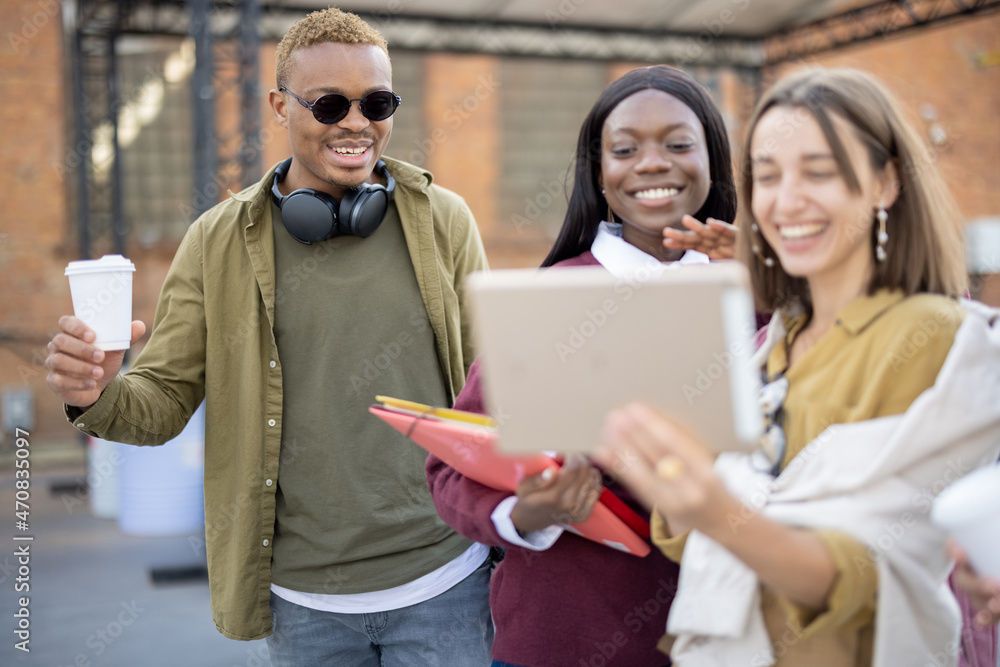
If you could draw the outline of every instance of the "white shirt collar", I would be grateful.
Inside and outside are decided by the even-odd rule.
[[[710,261],[707,255],[690,249],[676,262],[663,263],[622,239],[622,224],[602,221],[590,251],[599,263],[619,279],[633,278],[637,270],[642,269],[657,274],[669,267],[687,264],[704,264]]]

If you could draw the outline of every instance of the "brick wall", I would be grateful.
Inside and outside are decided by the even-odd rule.
[[[1000,132],[996,129],[1000,115],[1000,15],[995,14],[923,32],[917,31],[872,41],[815,58],[808,62],[828,67],[854,67],[864,69],[879,77],[901,98],[916,126],[922,130],[938,161],[939,167],[966,218],[1000,215]],[[929,140],[938,127],[944,131],[942,143],[936,144]],[[771,78],[800,65],[792,63],[767,74]]]
[[[864,69],[879,77],[900,99],[910,119],[929,145],[935,163],[949,187],[965,220],[1000,216],[1000,134],[996,127],[1000,116],[1000,16],[994,14],[943,27],[875,40],[812,59],[805,63],[831,67],[852,67]],[[991,305],[1000,306],[1000,272],[991,276],[975,278],[972,287],[977,298]],[[765,81],[802,65],[796,62],[765,73]]]
[[[565,176],[581,120],[605,84],[637,65],[506,59],[393,51],[395,85],[404,98],[388,153],[430,168],[439,183],[464,195],[478,220],[492,266],[535,266],[545,255],[565,211],[565,200],[553,185]],[[69,202],[77,159],[65,136],[70,94],[66,87],[63,39],[59,17],[51,0],[22,1],[0,0],[0,163],[4,208],[0,218],[0,334],[17,339],[0,342],[0,389],[30,389],[35,399],[34,445],[79,449],[77,432],[64,422],[59,404],[44,386],[44,347],[60,315],[72,310],[63,270],[67,262],[78,258],[75,223]],[[818,64],[862,66],[883,78],[904,100],[928,133],[932,122],[940,123],[947,137],[935,153],[966,217],[1000,215],[1000,135],[995,128],[1000,109],[1000,17],[994,15],[862,45],[817,58]],[[134,292],[134,316],[151,323],[158,293],[176,246],[176,240],[143,245],[132,235],[127,255],[137,264]],[[266,94],[274,85],[274,44],[263,45],[260,66],[264,168],[289,155],[287,134],[272,118]],[[712,74],[712,84],[736,141],[749,108],[747,88],[732,71]],[[981,283],[984,300],[1000,300],[995,278]],[[929,121],[918,115],[922,104],[926,113],[935,116]],[[532,222],[516,226],[517,216]]]
[[[67,148],[64,110],[70,97],[64,85],[64,57],[60,5],[54,1],[18,2],[5,0],[0,3],[0,147],[0,200],[4,201],[0,221],[0,335],[8,340],[0,345],[0,390],[30,390],[35,398],[35,427],[32,432],[33,444],[47,438],[74,438],[75,431],[64,423],[58,403],[48,400],[44,380],[44,343],[60,315],[72,307],[63,270],[72,255],[74,229],[68,218],[68,195],[64,177],[72,176],[53,166],[72,164],[72,149]]]
[[[426,136],[422,145],[428,146],[426,166],[433,174],[436,182],[457,192],[465,198],[478,222],[484,237],[493,232],[497,181],[499,176],[499,144],[496,130],[499,120],[499,100],[501,93],[497,79],[498,60],[491,56],[457,56],[446,54],[427,55],[423,78],[425,94],[423,113]]]

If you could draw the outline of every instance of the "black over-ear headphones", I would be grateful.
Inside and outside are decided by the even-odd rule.
[[[282,221],[289,234],[298,241],[308,245],[340,235],[367,237],[376,231],[384,216],[394,193],[395,182],[382,160],[377,161],[374,169],[386,179],[387,185],[363,183],[359,189],[346,191],[340,203],[328,194],[308,188],[298,189],[286,196],[281,194],[277,184],[285,178],[293,158],[288,158],[277,167],[272,188],[272,195],[280,209]]]

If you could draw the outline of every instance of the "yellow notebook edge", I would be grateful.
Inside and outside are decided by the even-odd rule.
[[[377,395],[375,399],[382,407],[419,415],[430,416],[492,428],[496,428],[497,424],[491,417],[481,414],[448,408],[431,406],[417,402],[387,396]]]

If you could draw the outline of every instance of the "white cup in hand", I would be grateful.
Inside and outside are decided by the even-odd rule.
[[[96,335],[93,345],[103,350],[121,350],[129,348],[131,343],[132,291],[133,274],[135,267],[132,262],[120,255],[106,255],[98,260],[83,260],[70,262],[64,273],[69,279],[75,316],[93,329]]]
[[[970,563],[979,573],[1000,580],[1000,465],[993,465],[973,472],[947,487],[936,499],[931,512],[931,518],[934,523],[946,529],[966,552]]]

